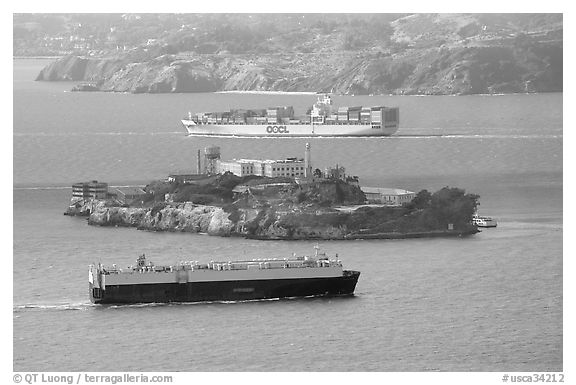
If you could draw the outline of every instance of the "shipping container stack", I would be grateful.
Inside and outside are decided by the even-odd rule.
[[[197,123],[207,123],[207,118],[205,113],[196,113],[193,120]]]
[[[268,108],[267,111],[267,123],[274,124],[276,124],[278,121],[278,109],[276,108]]]
[[[284,106],[282,107],[271,107],[266,110],[267,119],[267,123],[273,124],[282,123],[287,125],[294,116],[294,111],[292,106]]]
[[[393,107],[391,108],[386,108],[384,117],[385,127],[394,127],[398,125],[399,123],[399,108],[397,107]]]
[[[254,117],[265,117],[266,115],[266,109],[258,109],[256,110],[248,110],[249,116]]]
[[[207,124],[291,124],[310,124],[310,114],[306,115],[303,119],[294,118],[294,110],[292,106],[282,106],[280,107],[272,107],[265,109],[250,110],[242,109],[232,109],[228,112],[216,112],[189,114],[189,118],[194,120],[198,123]],[[398,125],[399,121],[399,108],[382,106],[374,107],[339,107],[337,112],[327,112],[325,119],[325,124],[365,124],[382,125],[386,127],[393,127]]]
[[[337,119],[339,122],[348,121],[348,113],[349,107],[340,107],[338,108]]]
[[[360,112],[360,122],[363,124],[368,124],[370,123],[371,115],[371,108],[369,107],[363,107]]]
[[[237,124],[245,124],[246,122],[246,118],[247,112],[246,110],[238,109],[231,109],[229,113],[227,113],[228,122],[230,123]]]
[[[362,108],[361,106],[357,107],[349,107],[348,112],[348,120],[352,122],[356,123],[360,121],[360,115]]]
[[[379,107],[372,107],[371,112],[371,123],[377,125],[381,125],[383,120],[383,112],[386,108],[381,106]]]

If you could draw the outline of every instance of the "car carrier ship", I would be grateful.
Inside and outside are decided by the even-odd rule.
[[[258,110],[232,110],[228,112],[203,112],[194,114],[190,112],[186,118],[181,120],[189,135],[202,135],[252,137],[304,137],[317,136],[321,137],[346,136],[392,136],[399,128],[399,108],[382,106],[376,107],[343,107],[335,108],[329,95],[324,94],[319,96],[317,101],[304,118],[295,118],[293,106],[274,107]]]
[[[332,260],[324,253],[319,253],[317,246],[315,256],[257,259],[248,260],[201,263],[196,261],[179,263],[173,266],[158,266],[146,261],[145,254],[139,257],[136,265],[120,270],[115,264],[110,267],[93,264],[89,266],[89,294],[91,302],[101,304],[154,303],[215,301],[231,301],[327,295],[331,296],[352,295],[361,272],[344,270],[337,255]]]

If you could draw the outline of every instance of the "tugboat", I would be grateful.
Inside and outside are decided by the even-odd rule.
[[[182,262],[173,266],[156,266],[143,255],[138,258],[136,266],[130,266],[126,269],[119,269],[115,264],[110,267],[93,264],[89,266],[89,293],[91,302],[101,304],[152,303],[217,301],[230,301],[311,296],[332,296],[353,295],[360,271],[343,270],[342,264],[337,255],[331,259],[324,253],[319,253],[317,245],[315,255],[289,258],[274,258],[213,262],[202,264],[197,261]]]

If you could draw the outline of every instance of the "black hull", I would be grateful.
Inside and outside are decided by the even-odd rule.
[[[198,282],[154,284],[118,285],[106,286],[105,290],[94,288],[90,284],[90,300],[94,303],[105,304],[191,302],[212,301],[235,301],[261,299],[331,295],[348,295],[353,294],[360,272],[356,271],[345,271],[342,277],[324,278],[286,279],[265,280],[231,281]]]

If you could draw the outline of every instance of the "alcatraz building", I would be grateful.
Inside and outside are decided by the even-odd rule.
[[[73,184],[72,189],[72,202],[78,201],[84,199],[106,199],[108,192],[108,183],[99,182],[95,180],[88,182],[82,182]]]
[[[401,206],[412,201],[416,195],[416,193],[408,190],[393,188],[369,187],[363,187],[361,188],[365,195],[369,203],[385,204],[391,206]]]
[[[217,160],[218,173],[230,172],[238,176],[254,175],[272,177],[295,177],[302,178],[312,176],[312,169],[310,151],[310,146],[307,142],[306,146],[305,157],[300,159],[296,158],[287,158],[283,160],[263,160],[243,159],[227,161]]]
[[[218,164],[218,169],[220,173],[230,172],[238,176],[254,175],[272,177],[305,177],[305,163],[303,159],[292,158],[288,158],[284,160],[257,160],[243,159],[227,161],[220,161]]]

